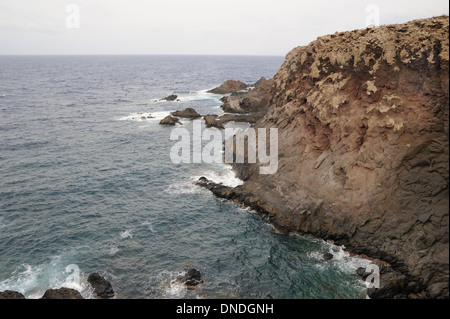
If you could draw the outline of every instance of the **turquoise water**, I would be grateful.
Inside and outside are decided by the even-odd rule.
[[[340,248],[323,241],[298,235],[286,236],[278,234],[258,214],[216,198],[209,192],[192,184],[201,176],[233,186],[240,183],[227,166],[218,164],[173,164],[170,160],[170,149],[175,143],[169,139],[172,128],[159,126],[158,121],[174,110],[193,107],[201,114],[221,114],[219,97],[205,92],[228,79],[238,79],[254,84],[261,76],[272,77],[283,62],[283,57],[120,56],[68,57],[0,57],[0,292],[7,289],[20,291],[29,298],[40,298],[46,289],[67,286],[79,289],[85,298],[93,297],[85,278],[92,272],[98,272],[110,280],[119,298],[365,298],[365,285],[355,274],[355,268],[367,264],[365,260],[350,256]],[[172,281],[191,266],[202,272],[205,284],[190,292]],[[80,272],[79,281],[68,281],[68,265],[76,265]],[[181,102],[162,102],[157,100],[171,94],[177,94]],[[326,251],[335,254],[334,261],[326,262],[321,258]],[[154,115],[154,119],[141,120],[142,115]],[[183,127],[191,128],[191,121],[183,121]]]

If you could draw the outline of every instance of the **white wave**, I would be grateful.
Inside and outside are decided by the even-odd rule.
[[[152,223],[148,221],[145,222],[140,225],[143,226],[147,226],[148,230],[152,232],[154,232],[154,230],[153,223]]]
[[[108,248],[107,253],[112,256],[116,255],[119,251],[119,248],[116,246],[112,246]]]
[[[209,170],[203,173],[203,175],[201,176],[196,177],[196,180],[203,176],[212,181],[216,183],[220,183],[226,186],[231,187],[236,187],[242,185],[244,182],[236,176],[236,174],[232,169],[230,165],[223,164],[223,166],[218,170]]]
[[[28,264],[23,264],[16,268],[9,278],[1,282],[0,283],[0,291],[9,290],[20,292],[28,299],[40,299],[48,289],[58,289],[63,287],[77,290],[84,298],[88,299],[93,297],[92,288],[88,283],[84,275],[81,271],[76,281],[72,278],[71,273],[66,272],[66,266],[61,257],[58,256],[53,258],[51,262],[33,266]]]
[[[189,101],[194,101],[213,100],[220,101],[221,96],[214,94],[208,93],[207,91],[209,90],[199,90],[201,91],[196,91],[187,93],[183,93],[178,95],[178,99],[182,102]]]
[[[185,272],[173,272],[164,270],[157,275],[157,280],[159,283],[159,289],[161,293],[163,298],[170,299],[180,299],[184,297],[188,291],[186,287],[176,281],[176,278],[185,274]]]
[[[165,111],[161,112],[150,112],[152,113],[146,112],[136,112],[120,118],[117,120],[128,121],[144,122],[153,121],[158,121],[158,122],[165,118],[168,115],[170,115],[170,111]]]
[[[131,229],[129,230],[127,230],[120,233],[120,236],[122,239],[133,238],[132,232],[133,230]]]
[[[197,179],[193,178],[192,181],[187,181],[170,184],[166,189],[165,191],[172,194],[194,194],[199,192],[199,188],[195,186],[195,182],[198,181],[198,177]]]
[[[337,246],[330,242],[324,241],[319,239],[315,239],[322,242],[323,250],[319,251],[311,251],[306,254],[311,258],[322,262],[324,261],[323,257],[324,253],[329,253],[333,255],[333,259],[330,261],[339,268],[342,272],[349,273],[354,273],[360,267],[366,267],[373,262],[358,255],[353,256],[348,252],[346,251],[344,246]]]

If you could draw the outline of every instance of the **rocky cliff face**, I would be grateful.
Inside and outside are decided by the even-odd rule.
[[[287,55],[286,60],[273,80],[269,111],[255,126],[279,129],[279,169],[275,175],[259,175],[259,165],[236,165],[236,170],[247,183],[236,189],[227,191],[226,197],[252,205],[267,213],[275,224],[342,243],[351,251],[380,259],[390,264],[402,279],[397,290],[406,295],[423,289],[431,297],[448,297],[449,255],[448,235],[449,121],[449,88],[448,17],[436,17],[402,24],[337,33],[319,38],[309,45],[296,48]]]

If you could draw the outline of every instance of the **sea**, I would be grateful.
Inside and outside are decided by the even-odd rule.
[[[32,299],[40,298],[47,289],[65,287],[77,289],[86,298],[96,298],[86,278],[95,271],[110,281],[118,299],[347,299],[366,298],[367,285],[354,272],[359,267],[363,267],[370,262],[358,256],[352,256],[341,247],[325,241],[293,232],[288,235],[280,234],[260,215],[235,203],[216,198],[212,193],[194,184],[202,176],[231,187],[242,184],[227,164],[174,164],[169,155],[175,142],[169,138],[174,127],[160,126],[159,121],[171,112],[191,107],[201,114],[222,114],[220,96],[206,92],[231,78],[253,84],[261,77],[272,78],[284,61],[284,57],[250,56],[0,56],[0,291],[11,290],[17,291]],[[191,268],[201,271],[204,283],[196,289],[188,289],[175,280]],[[192,130],[192,120],[182,120],[178,126]],[[169,102],[160,99],[173,94],[178,95],[178,101]],[[330,261],[324,260],[323,253],[331,253],[335,257]],[[245,128],[245,124],[229,123],[230,127]]]

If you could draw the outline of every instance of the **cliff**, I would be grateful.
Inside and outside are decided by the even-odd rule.
[[[395,273],[395,283],[377,297],[427,296],[431,298],[448,297],[449,261],[448,229],[449,127],[449,88],[448,17],[435,17],[402,24],[337,33],[321,37],[306,46],[297,47],[288,54],[284,63],[273,79],[268,112],[254,126],[260,128],[279,128],[279,169],[275,175],[259,175],[259,164],[234,165],[239,175],[246,182],[235,190],[207,185],[216,195],[243,203],[267,215],[272,222],[282,228],[311,234],[343,244],[352,252],[379,259],[389,265]],[[387,288],[388,275],[380,281]]]

